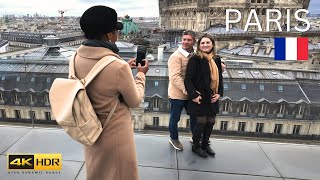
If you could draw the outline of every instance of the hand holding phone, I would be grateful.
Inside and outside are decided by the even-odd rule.
[[[143,61],[146,57],[146,47],[144,46],[139,45],[137,48],[137,54],[136,61],[136,65],[137,67],[140,63],[141,66],[145,66],[145,61]]]

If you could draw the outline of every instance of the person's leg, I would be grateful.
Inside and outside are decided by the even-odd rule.
[[[190,114],[190,120],[189,118],[190,124],[190,129],[192,133],[194,129],[196,124],[196,117],[195,116],[191,116]],[[185,109],[187,110],[189,103],[188,101],[185,105]]]
[[[189,120],[190,124],[190,128],[192,135],[194,130],[194,129],[196,125],[196,117],[191,115],[190,116]],[[187,110],[189,103],[190,102],[187,102],[185,108]],[[193,143],[193,140],[191,135],[190,142]]]
[[[213,127],[215,123],[215,118],[213,117],[207,117],[207,121],[205,126],[204,129],[202,139],[201,148],[209,154],[209,155],[214,156],[215,154],[215,153],[211,148],[208,142],[209,142],[210,137],[213,130]]]
[[[196,124],[193,133],[193,140],[192,151],[199,155],[199,156],[203,157],[207,157],[208,155],[201,147],[200,140],[203,133],[204,129],[206,125],[206,117],[196,117]]]
[[[171,107],[170,110],[169,130],[170,134],[170,139],[169,141],[175,149],[179,150],[183,150],[183,146],[182,145],[179,141],[178,132],[178,123],[180,120],[181,112],[183,108],[185,105],[185,101],[181,100],[171,99],[170,102]]]
[[[190,116],[190,127],[192,134],[194,130],[194,129],[196,125],[196,117],[192,116]]]
[[[196,117],[195,116],[191,116],[190,114],[190,121],[189,119],[190,123],[190,129],[193,135],[193,133],[194,129],[196,125]],[[191,134],[190,142],[193,143],[192,135]]]

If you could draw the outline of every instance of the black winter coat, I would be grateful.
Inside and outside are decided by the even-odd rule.
[[[211,99],[213,92],[210,87],[211,81],[210,74],[210,69],[208,60],[202,59],[198,56],[194,55],[195,56],[191,57],[188,63],[184,82],[188,95],[189,101],[188,99],[187,114],[194,116],[201,116],[214,117],[219,111],[219,105],[218,101],[211,103]],[[223,81],[221,63],[221,58],[216,55],[214,59],[219,71],[219,82],[218,93],[222,98],[223,94]],[[197,104],[191,100],[199,96],[196,91],[200,92],[202,97],[201,104]]]

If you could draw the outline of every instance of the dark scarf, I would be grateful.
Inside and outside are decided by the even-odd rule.
[[[86,46],[95,47],[104,47],[109,49],[115,53],[118,54],[119,50],[116,45],[117,44],[108,41],[98,40],[90,39],[88,39],[84,41],[83,40],[82,45]]]

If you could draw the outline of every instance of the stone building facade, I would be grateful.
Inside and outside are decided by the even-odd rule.
[[[320,98],[319,94],[320,84],[320,73],[316,71],[294,70],[277,70],[269,68],[235,68],[229,68],[223,73],[224,81],[224,96],[220,100],[220,111],[214,129],[217,133],[266,136],[271,135],[277,135],[295,137],[312,136],[320,136]],[[48,94],[53,80],[58,77],[67,77],[68,69],[68,58],[73,54],[75,50],[59,49],[55,47],[45,47],[30,54],[23,54],[24,58],[18,55],[14,58],[1,59],[0,74],[0,121],[13,122],[20,122],[55,123],[51,112]],[[168,86],[167,56],[164,52],[163,59],[150,62],[146,85],[145,99],[140,108],[132,109],[132,124],[136,131],[142,131],[146,129],[163,130],[168,130],[170,106],[167,90]],[[188,115],[183,111],[179,126],[181,130],[188,131],[190,124]],[[36,59],[30,59],[33,55],[42,56]],[[58,52],[63,53],[59,57]],[[125,53],[130,49],[125,49]],[[50,56],[55,55],[54,59]]]
[[[237,24],[238,28],[244,29],[247,20],[251,9],[256,9],[258,17],[262,26],[262,30],[266,30],[266,9],[279,9],[282,15],[280,22],[281,26],[287,23],[287,9],[291,9],[291,26],[296,26],[297,22],[294,17],[294,12],[298,9],[307,9],[311,0],[227,0],[229,1],[221,0],[159,0],[160,24],[162,28],[171,29],[189,29],[200,32],[215,24],[226,24],[226,9],[236,9],[240,11],[242,15],[241,21]],[[275,29],[277,25],[273,24],[271,26],[271,30]],[[236,19],[235,14],[231,14],[231,18]],[[254,27],[250,30],[256,30]]]
[[[41,46],[41,45],[46,44],[46,42],[45,38],[52,36],[58,38],[58,43],[65,46],[71,46],[80,45],[84,39],[84,36],[82,32],[78,31],[67,31],[65,32],[1,32],[0,37],[1,39],[9,41],[9,46],[17,47],[30,48]]]

